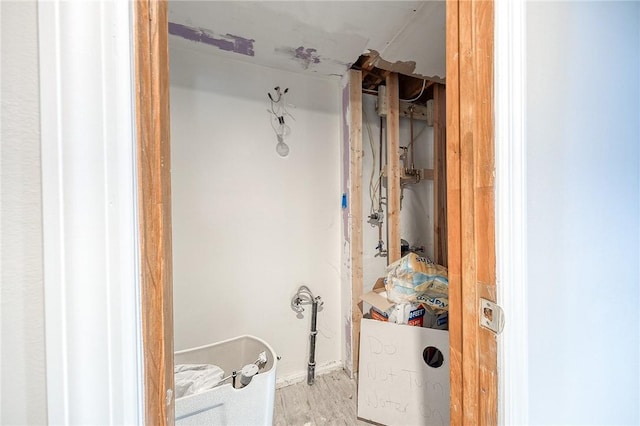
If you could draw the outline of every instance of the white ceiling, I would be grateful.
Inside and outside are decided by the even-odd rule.
[[[380,54],[376,67],[443,81],[445,73],[445,1],[188,1],[172,0],[169,5],[169,20],[172,46],[194,49],[207,54],[222,55],[280,69],[331,75],[343,75],[361,54],[374,51]]]

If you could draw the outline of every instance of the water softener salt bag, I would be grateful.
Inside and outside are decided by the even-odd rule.
[[[387,267],[387,276],[385,282],[387,297],[393,303],[421,303],[431,312],[437,315],[448,311],[448,287],[447,268],[430,261],[413,253],[410,253]]]

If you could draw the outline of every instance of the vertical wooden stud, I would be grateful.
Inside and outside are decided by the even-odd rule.
[[[450,425],[462,425],[463,421],[462,344],[463,339],[462,330],[462,308],[461,243],[462,235],[460,227],[461,206],[460,199],[460,126],[459,47],[459,4],[457,0],[447,1],[446,8],[446,73],[447,87],[446,110],[447,125],[446,154],[447,189],[448,261],[449,299],[450,374]]]
[[[359,358],[360,327],[362,316],[362,303],[360,299],[363,292],[363,235],[362,231],[363,213],[362,168],[363,155],[362,140],[362,73],[358,70],[349,70],[349,129],[350,151],[350,215],[351,237],[352,299],[352,337],[353,371],[358,372]]]
[[[448,217],[450,327],[451,355],[451,424],[473,424],[484,425],[497,423],[497,344],[495,334],[479,326],[479,297],[495,300],[494,167],[493,132],[493,2],[485,0],[457,1],[447,2],[447,195]]]
[[[400,190],[399,125],[399,92],[398,75],[395,73],[390,73],[386,78],[387,114],[386,122],[387,124],[387,151],[388,155],[387,170],[387,195],[388,211],[387,215],[388,243],[388,262],[392,263],[399,259],[401,255],[400,238]]]
[[[434,87],[434,150],[434,261],[440,265],[448,266],[447,245],[446,187],[446,109],[445,86],[437,83]]]
[[[496,302],[495,209],[495,190],[494,185],[495,171],[493,73],[494,32],[494,7],[492,1],[474,1],[472,11],[473,20],[474,78],[474,98],[473,103],[476,113],[473,131],[476,139],[474,145],[474,179],[475,207],[474,216],[476,232],[475,246],[476,264],[476,297],[484,298]],[[484,328],[477,328],[478,374],[478,413],[479,424],[486,425],[497,424],[497,338],[494,333]],[[480,313],[476,307],[477,316],[474,320],[476,328]]]
[[[461,243],[462,265],[462,324],[463,340],[462,344],[463,360],[462,370],[463,386],[462,402],[464,410],[463,424],[478,424],[478,410],[471,407],[478,407],[478,340],[479,326],[476,279],[476,264],[475,247],[476,233],[474,213],[475,207],[474,156],[475,152],[474,145],[478,141],[474,132],[474,121],[476,117],[474,85],[473,29],[472,2],[459,2],[459,40],[461,52],[459,81],[460,93],[460,175],[461,229],[463,237]]]
[[[173,322],[172,283],[171,195],[170,166],[168,35],[167,1],[145,0],[134,2],[136,112],[140,223],[142,331],[143,343],[145,422],[150,425],[174,424]]]

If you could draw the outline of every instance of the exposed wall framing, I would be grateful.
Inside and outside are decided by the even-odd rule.
[[[433,117],[434,135],[434,168],[433,172],[434,186],[434,260],[437,264],[448,266],[447,238],[446,179],[446,105],[445,86],[437,83],[434,87]]]
[[[497,420],[496,336],[478,326],[478,297],[495,300],[495,268],[493,182],[493,1],[447,1],[447,55],[446,148],[448,261],[450,289],[451,392],[451,424],[495,424]],[[174,423],[173,398],[167,399],[167,389],[173,389],[173,361],[170,174],[167,4],[163,1],[146,0],[134,2],[136,104],[137,114],[141,261],[145,388],[145,420],[147,424],[161,425]],[[390,74],[387,78],[389,100],[397,103],[397,81]],[[390,261],[400,257],[399,237],[388,237],[389,247],[397,243],[397,253]],[[353,351],[358,349],[359,331],[352,334]],[[358,305],[360,296],[353,295],[352,308]],[[357,370],[357,357],[353,365]]]
[[[399,129],[400,125],[399,120],[399,94],[398,75],[395,73],[390,73],[386,78],[387,117],[386,116],[387,132],[387,151],[388,155],[387,174],[387,226],[388,262],[393,263],[401,257],[400,224],[400,162],[399,153],[400,149],[399,140]]]
[[[362,72],[355,70],[349,70],[349,135],[350,157],[350,213],[351,235],[351,284],[352,304],[351,308],[353,372],[358,372],[359,358],[360,327],[362,316],[362,303],[361,298],[363,291],[363,242],[362,221],[363,213],[362,166],[363,159],[362,136]]]
[[[479,326],[479,297],[495,300],[494,163],[493,123],[493,1],[451,1],[447,3],[447,190],[448,227],[451,376],[451,425],[469,424],[480,425],[497,424],[497,347],[495,334]]]
[[[151,425],[174,424],[174,398],[167,392],[174,389],[173,352],[173,314],[170,156],[168,37],[167,5],[165,1],[147,0],[134,2],[135,71],[138,175],[140,249],[142,324],[145,401],[145,423]]]
[[[352,312],[351,323],[352,336],[353,370],[358,371],[360,324],[363,312],[361,297],[363,290],[362,228],[363,222],[355,218],[362,217],[362,189],[360,184],[362,177],[362,92],[355,89],[355,85],[362,84],[360,71],[351,70],[349,77],[349,176],[350,182],[349,189],[351,204],[349,212],[351,244],[350,248]],[[399,74],[389,72],[386,77],[386,84],[384,93],[386,105],[385,110],[387,137],[386,151],[397,155],[389,155],[384,170],[387,181],[388,212],[386,218],[387,227],[388,261],[392,263],[401,257],[400,236],[400,203],[401,183],[414,181],[414,177],[405,174],[405,169],[400,167],[400,141],[399,132],[402,103],[406,104],[407,111],[411,104],[399,100]],[[441,264],[446,265],[447,253],[446,180],[446,157],[445,89],[443,84],[429,84],[433,86],[434,106],[434,169],[420,169],[421,179],[434,180],[434,209],[436,217],[434,221],[436,259]]]

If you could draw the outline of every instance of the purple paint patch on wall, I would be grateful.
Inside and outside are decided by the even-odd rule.
[[[289,47],[277,48],[275,52],[283,53],[289,56],[294,60],[300,63],[305,70],[309,68],[312,64],[317,64],[321,63],[321,56],[318,54],[317,49],[311,48],[306,48],[303,46],[295,48]]]
[[[206,29],[191,27],[185,25],[169,22],[169,34],[181,37],[187,40],[198,42],[214,46],[222,50],[236,53],[248,56],[254,56],[253,44],[255,40],[228,34],[218,36]]]
[[[304,61],[309,64],[313,63],[316,64],[320,63],[320,58],[317,53],[317,49],[311,48],[307,48],[305,49],[302,45],[295,50],[295,57]]]

